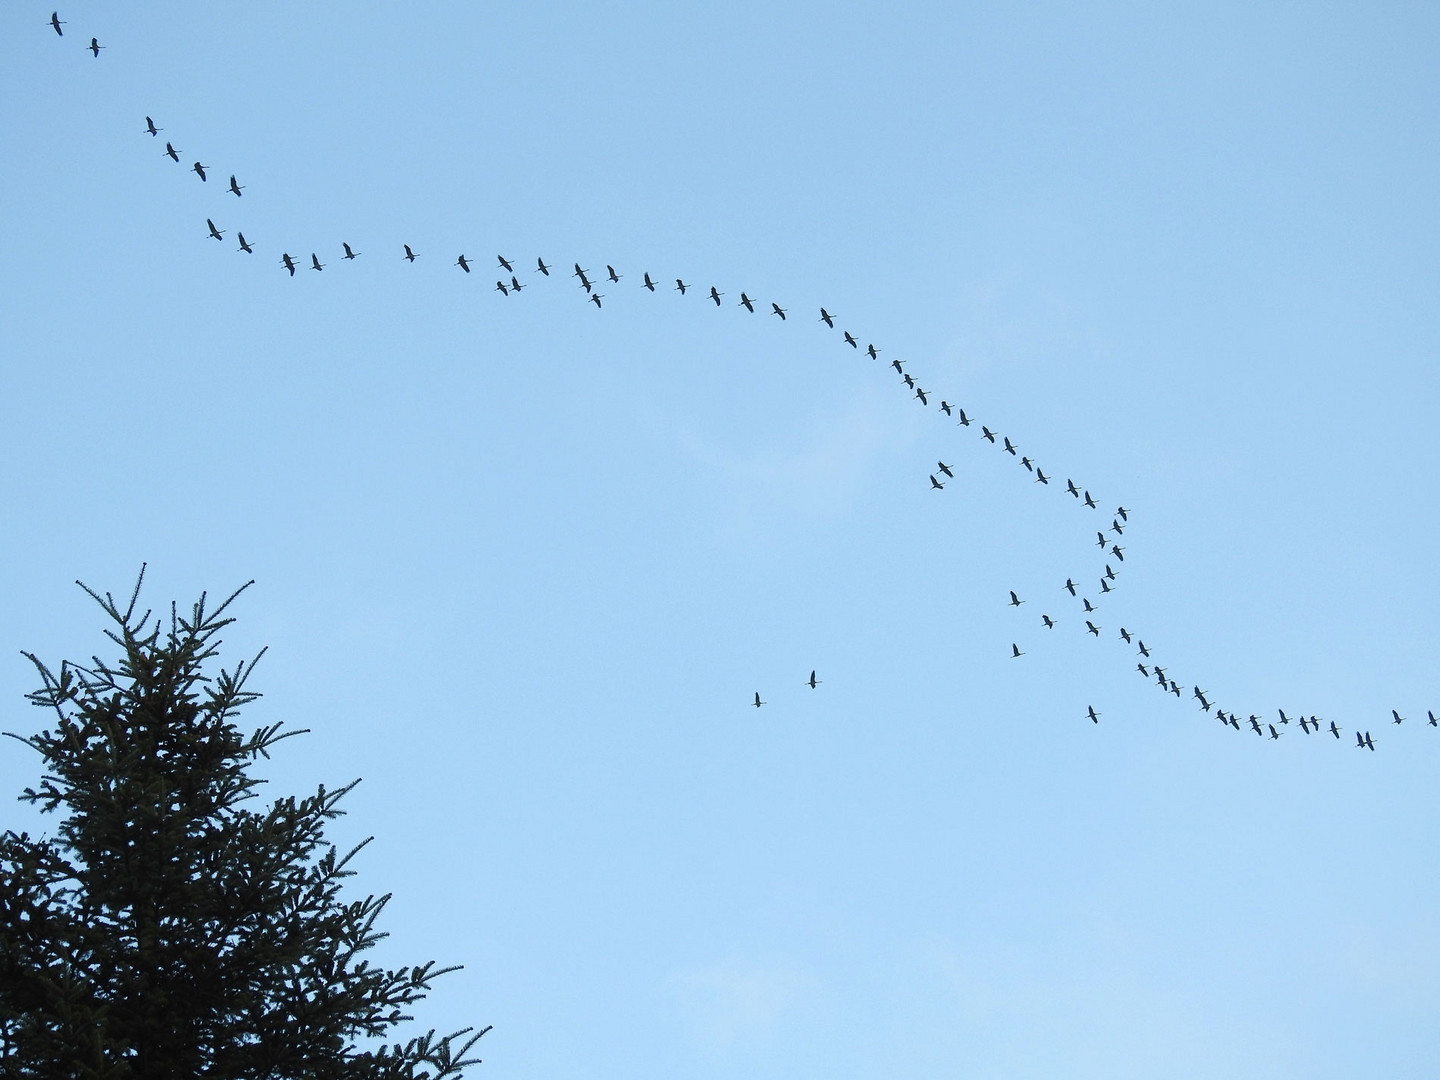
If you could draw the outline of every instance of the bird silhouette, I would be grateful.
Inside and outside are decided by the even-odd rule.
[[[593,302],[598,309],[603,307],[601,302],[603,294],[593,293],[590,297],[590,301]]]
[[[651,278],[647,271],[645,272],[643,286],[653,293],[656,287],[656,283]]]
[[[820,321],[822,321],[830,328],[834,328],[833,316],[822,306],[820,309]]]
[[[781,308],[777,303],[772,302],[772,313],[780,317],[782,321],[786,321],[786,309]]]
[[[902,377],[908,388],[914,389],[916,384],[915,384],[913,376],[907,374],[903,374]]]
[[[1405,718],[1401,717],[1396,710],[1392,709],[1392,717],[1394,718],[1393,723],[1397,725],[1402,724]]]
[[[1278,740],[1282,734],[1272,724],[1267,726],[1269,730],[1271,740]]]
[[[1429,725],[1433,727],[1440,727],[1440,719],[1437,719],[1433,711],[1427,710],[1427,714]]]
[[[952,415],[951,407],[948,402],[942,399],[940,403],[940,407],[943,413],[948,416]]]
[[[324,267],[324,264],[320,263],[316,254],[312,251],[312,269],[319,271],[323,271]]]
[[[746,308],[750,313],[754,313],[753,303],[746,293],[742,291],[740,301],[740,305]]]
[[[1150,653],[1142,640],[1137,639],[1137,643],[1140,654],[1147,658],[1150,658]]]
[[[1074,484],[1073,480],[1067,479],[1067,491],[1078,499],[1080,497],[1080,493]]]
[[[1084,494],[1084,501],[1086,506],[1090,508],[1097,508],[1097,504],[1096,504],[1087,489]]]
[[[681,292],[682,296],[685,295],[687,288],[686,284],[681,279],[677,278],[676,281],[676,291]]]
[[[1124,557],[1123,553],[1124,549],[1112,544],[1110,550],[1112,554],[1114,554],[1119,561],[1124,561]]]
[[[618,283],[621,279],[622,275],[618,274],[613,267],[607,264],[606,267],[608,278],[613,283]]]
[[[1053,629],[1055,625],[1054,622],[1048,614],[1042,614],[1042,620],[1047,629]]]
[[[1340,737],[1340,732],[1341,728],[1338,727],[1334,721],[1332,721],[1329,726],[1330,733],[1338,740]]]
[[[1026,456],[1022,456],[1020,459],[1021,464],[1029,471],[1033,471],[1034,467],[1033,462]]]
[[[1011,441],[1008,437],[1003,437],[1004,447],[1002,448],[1013,456],[1016,456],[1017,450],[1016,446]]]
[[[970,426],[971,420],[967,417],[964,408],[958,409],[959,415],[959,426]]]
[[[290,276],[294,276],[296,271],[296,267],[291,257],[286,253],[282,253],[282,264],[289,272]]]
[[[179,153],[169,141],[166,145],[165,155],[171,158],[174,162],[179,163],[180,160]]]
[[[1357,748],[1367,748],[1374,752],[1374,744],[1368,731],[1362,735],[1358,732],[1356,733],[1357,743]]]
[[[232,174],[229,179],[230,179],[228,191],[241,198],[241,193],[244,187],[243,185],[238,185],[236,176]]]
[[[1097,626],[1087,619],[1086,621],[1087,630],[1098,638],[1101,627]]]
[[[207,218],[206,222],[209,229],[209,235],[216,240],[221,240],[223,237],[223,233],[217,229],[213,222]]]
[[[94,57],[98,58],[99,51],[106,47],[99,45],[97,38],[92,37],[90,45],[88,46],[89,50],[93,52]]]
[[[1126,508],[1119,506],[1116,512],[1120,518],[1128,523],[1128,514]]]
[[[1122,639],[1128,644],[1132,641],[1130,633],[1123,627],[1121,627],[1119,632]]]
[[[523,287],[516,276],[512,275],[511,280],[511,291],[519,293]]]
[[[1101,532],[1097,532],[1097,543],[1099,547],[1104,548],[1108,542],[1106,536]]]
[[[1035,482],[1047,485],[1048,487],[1049,479],[1037,465],[1036,470],[1036,480]]]
[[[1025,655],[1022,651],[1018,649],[1018,644],[1012,643],[1012,658],[1018,658]]]
[[[878,360],[878,354],[879,350],[872,344],[867,344],[867,354],[871,360]]]
[[[1092,706],[1087,706],[1087,716],[1093,723],[1098,724],[1098,721],[1100,714],[1096,712]]]
[[[718,291],[716,287],[712,285],[709,295],[717,307],[717,308],[721,306],[721,298],[724,294]]]
[[[1067,578],[1064,588],[1074,597],[1078,595],[1076,591],[1076,586],[1072,579]]]
[[[347,242],[341,242],[345,253],[343,258],[349,260],[353,260],[363,253],[355,252]]]
[[[462,252],[459,256],[455,265],[459,266],[465,273],[469,274],[471,271],[467,260],[464,254]]]
[[[937,461],[937,466],[944,475],[949,478],[953,478],[953,473],[950,468],[942,461]]]
[[[938,490],[943,489],[944,485],[942,482],[938,481],[934,475],[930,473],[929,478],[933,489]]]
[[[146,116],[146,129],[149,134],[155,137],[161,129],[157,127],[151,117]]]
[[[514,268],[509,260],[502,255],[497,255],[498,265],[508,273],[514,274]]]
[[[1100,580],[1100,585],[1102,593],[1107,593],[1114,591],[1108,580],[1102,577]]]
[[[417,257],[417,256],[408,243],[403,245],[405,253],[403,257],[408,261],[413,263]]]
[[[1019,606],[1026,601],[1019,600],[1017,593],[1013,590],[1009,590],[1010,602],[1010,606]]]
[[[55,31],[58,36],[63,36],[62,26],[67,24],[66,22],[58,19],[58,12],[52,12],[52,16],[49,24]]]
[[[1089,600],[1086,598],[1082,598],[1082,602],[1086,613],[1092,613],[1096,610]]]
[[[850,345],[853,348],[858,349],[858,343],[851,333],[845,330],[843,333],[845,343]]]
[[[762,701],[758,692],[756,692],[754,696],[754,700],[753,705],[757,709],[766,703]]]
[[[253,253],[253,249],[246,241],[242,233],[237,233],[240,246],[238,250],[248,254]]]
[[[503,281],[497,280],[496,285],[496,290],[502,292],[502,295],[508,296],[509,292],[508,288]]]
[[[1150,672],[1148,668],[1142,663],[1137,662],[1137,669],[1142,675],[1148,679]]]
[[[550,271],[548,266],[544,263],[543,258],[537,257],[537,267],[531,272],[540,272],[545,276],[550,276]]]
[[[816,676],[816,671],[813,669],[808,680],[807,681],[807,685],[813,690],[824,680],[818,680]]]
[[[192,164],[193,171],[198,175],[203,182],[207,182],[207,175],[205,170],[210,166],[201,165],[201,163],[197,161]]]
[[[923,405],[928,406],[928,398],[924,389],[917,386],[915,389],[914,397],[919,399]]]
[[[982,437],[994,444],[995,442],[995,434],[989,430],[986,426],[982,425]]]

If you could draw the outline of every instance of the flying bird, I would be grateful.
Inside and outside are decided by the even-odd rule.
[[[502,295],[508,296],[509,292],[508,288],[503,281],[497,280],[496,285],[496,290],[502,292]]]
[[[1097,504],[1096,504],[1087,489],[1084,494],[1084,499],[1085,505],[1091,508],[1097,508]]]
[[[1126,508],[1119,506],[1116,512],[1122,520],[1128,522],[1128,514]]]
[[[312,251],[312,269],[319,271],[323,271],[324,265],[320,263],[316,254]]]
[[[916,385],[912,376],[907,373],[902,375],[903,380],[906,384],[908,388],[914,389]]]
[[[940,406],[941,410],[948,416],[952,415],[951,407],[948,402],[942,399]]]
[[[758,692],[756,692],[754,696],[754,700],[753,705],[757,709],[766,703],[762,701]]]
[[[1281,723],[1288,725],[1290,721],[1282,709],[1278,709],[1279,718]]]
[[[742,291],[740,302],[740,306],[744,306],[750,313],[754,313],[753,303],[745,292]]]
[[[606,268],[609,280],[613,283],[618,283],[621,279],[622,275],[618,274],[613,267],[608,264],[607,263]]]
[[[1073,480],[1067,479],[1067,491],[1078,499],[1080,495],[1079,491],[1074,484]]]
[[[1013,456],[1016,456],[1017,449],[1008,437],[1003,437],[1004,447],[1002,448]]]
[[[1148,659],[1151,655],[1142,640],[1137,639],[1138,648],[1140,653]]]
[[[1033,462],[1026,456],[1022,456],[1020,459],[1022,465],[1029,471],[1033,471]]]
[[[1086,623],[1088,631],[1098,638],[1099,634],[1101,628],[1097,626],[1087,619]]]
[[[403,244],[405,254],[403,257],[408,261],[413,263],[417,256],[413,251],[409,244]]]
[[[1018,644],[1012,643],[1012,658],[1018,658],[1025,655],[1022,651],[1018,649]]]
[[[921,387],[916,387],[915,394],[914,396],[922,402],[922,405],[928,406],[928,399],[925,391]]]
[[[68,24],[66,22],[58,19],[58,11],[53,13],[49,24],[54,29],[58,36],[64,36],[60,26]]]
[[[1112,581],[1116,580],[1116,575],[1115,573],[1108,564],[1106,564],[1104,577]]]
[[[592,293],[589,300],[594,303],[598,309],[604,306],[601,304],[602,294],[596,293]]]
[[[1340,729],[1333,720],[1329,726],[1330,733],[1338,740],[1340,737]]]
[[[1042,614],[1042,620],[1047,629],[1053,629],[1055,624],[1054,622],[1048,614]]]
[[[879,350],[872,344],[867,344],[867,354],[871,360],[878,360],[878,354]]]
[[[1251,718],[1249,722],[1256,734],[1263,737],[1264,733],[1258,722],[1255,718]]]
[[[821,320],[830,328],[834,329],[833,316],[828,313],[826,309],[822,307],[820,311]]]
[[[779,316],[784,321],[786,321],[786,310],[782,308],[776,303],[772,301],[772,313]]]
[[[236,176],[232,174],[230,177],[230,181],[228,190],[239,198],[244,186],[238,184]]]
[[[1098,724],[1099,714],[1094,710],[1093,706],[1087,706],[1087,713],[1088,717],[1093,723]]]
[[[1047,485],[1048,487],[1049,479],[1037,465],[1036,472],[1036,482]]]
[[[1097,543],[1099,547],[1104,548],[1108,541],[1103,532],[1097,532]]]
[[[1124,549],[1112,544],[1110,550],[1116,557],[1120,561],[1124,561],[1123,551]]]
[[[1373,753],[1374,747],[1370,734],[1367,730],[1363,736],[1358,732],[1356,733],[1357,741],[1357,748],[1369,748]]]
[[[587,275],[589,271],[582,271],[576,263],[576,269],[577,273],[572,276],[578,276],[581,284],[587,293],[592,292],[592,284]]]
[[[503,255],[497,255],[498,265],[504,269],[508,273],[514,273],[514,269],[510,261],[506,259]]]
[[[236,233],[241,247],[238,250],[248,254],[253,253],[253,249],[251,247],[246,241],[242,233]]]
[[[676,290],[681,292],[682,296],[686,294],[687,287],[682,279],[676,278]]]
[[[716,287],[712,285],[709,296],[714,302],[718,309],[721,305],[721,298],[724,294],[719,292]]]
[[[467,274],[471,272],[468,263],[464,254],[462,252],[459,256],[455,265],[459,266]]]
[[[1009,590],[1010,602],[1010,606],[1020,606],[1024,601],[1020,600],[1014,590]]]
[[[1100,580],[1100,585],[1102,593],[1107,593],[1114,591],[1108,580],[1102,577]]]
[[[844,331],[844,341],[853,348],[858,349],[858,343],[851,333],[847,331]]]
[[[651,278],[648,272],[644,272],[643,286],[653,293],[655,291],[656,283]]]
[[[1150,672],[1148,668],[1142,663],[1137,662],[1137,669],[1142,675],[1148,679]]]
[[[1208,700],[1204,692],[1197,686],[1193,688],[1193,695],[1200,703],[1204,711],[1208,712],[1211,708],[1211,704]]]
[[[1300,718],[1300,725],[1304,733],[1311,734],[1313,729],[1311,727],[1308,720],[1302,715]]]
[[[286,253],[282,253],[282,264],[289,272],[290,276],[294,276],[296,271],[296,267],[291,257]]]
[[[970,426],[971,422],[962,407],[958,410],[959,414],[959,426]]]
[[[146,115],[147,132],[153,136],[156,136],[161,129],[155,125],[152,118]]]
[[[816,676],[816,671],[813,669],[808,680],[807,679],[807,684],[811,689],[815,689],[824,680],[818,680]]]
[[[217,229],[212,220],[207,218],[206,222],[209,229],[209,235],[216,240],[221,240],[223,237],[223,233]]]
[[[543,262],[543,258],[537,258],[537,266],[536,270],[531,272],[540,272],[545,276],[549,277],[549,267]]]
[[[207,176],[205,171],[209,166],[202,165],[199,161],[195,161],[192,166],[193,171],[198,175],[203,182],[207,182]]]
[[[982,437],[994,444],[995,442],[995,434],[989,430],[986,426],[982,425]]]
[[[1440,722],[1432,711],[1427,710],[1428,721],[1431,727],[1440,727]]]
[[[933,489],[939,490],[943,489],[944,485],[942,482],[938,481],[934,475],[930,473],[929,478]]]
[[[1393,722],[1397,725],[1402,724],[1405,718],[1401,717],[1396,710],[1392,709]]]
[[[342,246],[345,252],[344,258],[348,260],[353,260],[363,253],[353,251],[348,242],[342,242]]]
[[[1073,597],[1077,596],[1075,584],[1072,579],[1068,578],[1065,584],[1065,588]]]
[[[179,163],[179,153],[169,141],[166,145],[165,155],[170,157],[174,162]]]
[[[953,478],[953,473],[950,468],[942,461],[937,461],[937,465],[941,472],[949,478]]]
[[[1089,598],[1082,598],[1082,602],[1086,613],[1092,613],[1096,610],[1088,599]]]
[[[99,51],[106,47],[99,45],[97,38],[92,37],[90,45],[88,47],[95,57],[98,58]]]
[[[1112,524],[1111,529],[1118,535],[1123,535],[1124,530],[1116,520],[1112,519]]]
[[[1269,730],[1271,740],[1277,740],[1281,737],[1281,733],[1277,731],[1273,724],[1268,724],[1267,726]]]
[[[1120,627],[1120,636],[1127,644],[1132,642],[1131,635],[1124,627]]]

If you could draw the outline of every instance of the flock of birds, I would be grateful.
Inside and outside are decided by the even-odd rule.
[[[1096,582],[1094,592],[1068,577],[1060,591],[1079,604],[1078,621],[1084,623],[1085,632],[1100,640],[1104,628],[1094,621],[1099,615],[1098,601],[1116,591],[1127,549],[1119,543],[1129,524],[1130,511],[1122,504],[1114,510],[1109,527],[1096,530],[1099,567],[1088,581]],[[1232,731],[1248,731],[1268,741],[1279,741],[1294,723],[1305,736],[1327,734],[1342,742],[1342,726],[1314,715],[1290,715],[1278,708],[1275,720],[1263,719],[1259,713],[1222,708],[1199,684],[1189,686],[1188,699]],[[1136,671],[1168,697],[1187,700],[1186,687],[1154,655],[1140,635],[1122,625],[1114,639],[1135,648]],[[938,413],[971,430],[976,423],[966,410],[921,385],[902,359],[892,358],[884,365],[893,370],[911,399],[927,409],[936,397]],[[980,423],[978,437],[1018,463],[1033,483],[1059,491],[1059,472],[1048,473],[1007,436]],[[598,292],[599,284],[619,285],[625,276],[607,263],[603,277],[575,261],[571,273],[587,302],[602,310],[605,294]],[[521,281],[515,260],[498,254],[495,291],[507,298],[532,286]],[[763,312],[788,323],[792,311],[775,301],[762,301],[741,290],[737,304],[751,314]],[[707,292],[677,276],[667,290],[685,296],[694,291],[722,308],[725,294],[712,284]],[[1089,490],[1066,477],[1063,490],[1080,508],[1099,513],[1099,504]],[[929,491],[943,491],[955,477],[953,465],[937,459],[935,471],[928,474]],[[278,265],[292,277],[304,266],[303,257],[282,250]],[[1375,751],[1375,740],[1370,731],[1354,728],[1355,748]],[[406,242],[393,257],[413,265],[422,255]],[[653,294],[661,287],[661,282],[644,270],[637,286]],[[841,329],[840,345],[861,353],[860,339],[848,330]],[[479,268],[463,251],[452,265],[467,275]],[[530,272],[551,279],[553,264],[539,256]],[[211,166],[195,160],[189,168],[201,182],[208,183]],[[233,172],[222,192],[241,199],[244,189]],[[236,228],[237,252],[254,255],[255,245]],[[835,331],[837,317],[822,305],[817,322]],[[222,242],[227,232],[206,217],[207,237]],[[341,241],[341,261],[356,260],[364,253]],[[1047,612],[1040,615],[1039,629],[1052,632],[1060,621]],[[312,250],[307,269],[323,273],[327,264]],[[155,138],[164,130],[146,115],[143,133]],[[163,156],[182,165],[181,152],[167,140]],[[882,348],[867,342],[862,354],[878,364]],[[48,24],[62,38],[65,22],[53,11]],[[1028,602],[1010,589],[1007,606],[1017,610]],[[1091,704],[1081,718],[1098,724],[1102,714]],[[1013,640],[1008,657],[1015,661],[1028,654]],[[103,47],[94,36],[86,48],[97,60]],[[822,683],[814,670],[803,684],[814,690]],[[1426,710],[1429,727],[1440,728],[1440,720],[1433,710]],[[1392,708],[1390,722],[1400,726],[1407,719]],[[757,690],[751,703],[757,709],[767,704]]]

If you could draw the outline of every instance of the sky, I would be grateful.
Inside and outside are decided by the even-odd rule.
[[[91,3],[50,11],[22,1],[0,8],[0,654],[4,730],[37,731],[27,649],[54,663],[105,652],[102,614],[72,582],[127,593],[143,564],[149,605],[246,591],[221,655],[230,666],[267,646],[242,724],[309,728],[261,770],[275,798],[363,778],[330,834],[342,848],[370,836],[352,890],[392,894],[377,961],[462,963],[417,1011],[416,1029],[490,1025],[473,1077],[556,1077],[1430,1077],[1440,1072],[1440,924],[1436,918],[1440,693],[1439,198],[1440,10],[1425,4],[253,4]],[[6,739],[0,785],[17,794],[39,771],[33,753]],[[10,803],[0,827],[52,828]]]

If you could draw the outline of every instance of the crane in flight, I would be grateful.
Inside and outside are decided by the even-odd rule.
[[[152,118],[146,115],[147,132],[152,136],[156,136],[161,129],[155,125]]]
[[[543,258],[537,258],[537,266],[536,270],[531,272],[540,272],[545,276],[549,277],[549,269],[543,261]]]
[[[312,269],[319,271],[323,271],[324,265],[318,260],[318,256],[312,251]]]
[[[230,177],[230,181],[228,190],[237,197],[241,197],[241,193],[243,189],[244,185],[238,185],[236,176],[232,174]]]
[[[283,266],[289,271],[290,276],[294,277],[296,270],[296,266],[291,256],[286,253],[282,253],[282,257],[281,261]]]
[[[686,284],[684,283],[682,279],[676,278],[676,291],[681,292],[682,296],[686,294],[687,288]]]
[[[1018,598],[1016,591],[1010,589],[1009,594],[1010,598],[1009,605],[1017,607],[1026,602]]]
[[[982,425],[982,437],[994,444],[995,442],[995,433],[991,432],[986,425]]]
[[[403,244],[405,255],[403,256],[407,261],[414,262],[417,256],[409,244]]]
[[[786,321],[786,309],[781,308],[777,303],[772,302],[772,313],[779,316],[784,321]]]
[[[1068,578],[1064,587],[1073,597],[1077,597],[1076,586],[1072,579]]]
[[[99,45],[97,37],[92,37],[91,42],[88,48],[93,53],[94,57],[98,58],[99,51],[106,47]]]
[[[1042,614],[1042,620],[1047,629],[1054,629],[1055,624],[1051,617],[1047,614]]]
[[[1018,658],[1026,654],[1018,649],[1018,644],[1012,642],[1012,658]]]
[[[953,478],[953,473],[950,467],[942,461],[937,461],[937,466],[942,473],[948,478]]]
[[[933,474],[929,474],[929,478],[932,485],[932,489],[937,490],[942,490],[945,485],[937,479]]]
[[[207,218],[206,222],[209,229],[209,235],[218,241],[223,239],[223,232],[217,229],[212,220]]]
[[[353,251],[348,242],[342,242],[342,246],[345,252],[343,258],[347,260],[353,260],[363,253]]]
[[[1126,508],[1119,506],[1116,511],[1120,518],[1128,523],[1128,514]]]
[[[606,267],[608,278],[612,283],[618,283],[621,279],[622,275],[618,274],[613,267],[607,264]]]
[[[919,399],[922,403],[922,405],[928,406],[928,399],[924,390],[917,386],[915,390],[915,397]]]
[[[966,414],[963,408],[958,408],[959,417],[958,426],[967,426],[967,427],[971,425],[971,420]]]
[[[468,274],[471,272],[468,263],[464,254],[462,252],[459,256],[455,265],[459,266],[464,272]]]
[[[1098,638],[1101,627],[1098,627],[1089,620],[1086,620],[1087,631]]]
[[[1079,491],[1074,484],[1073,480],[1067,479],[1067,491],[1078,499],[1080,495]]]
[[[754,313],[753,303],[746,293],[742,291],[740,301],[740,305],[745,307],[750,313]]]
[[[758,692],[754,694],[753,706],[757,709],[766,703],[762,701]]]
[[[645,288],[653,293],[656,287],[656,283],[651,278],[647,271],[646,273],[645,271],[643,284]]]
[[[518,281],[518,277],[512,274],[511,281],[511,291],[519,293],[522,289],[522,285]]]
[[[1087,714],[1092,723],[1098,724],[1099,714],[1094,710],[1093,706],[1087,706]]]
[[[1392,717],[1394,718],[1393,723],[1397,725],[1402,724],[1405,718],[1404,718],[1399,715],[1397,710],[1392,709]]]
[[[951,407],[946,400],[942,399],[940,403],[940,407],[943,413],[947,416],[953,415]]]
[[[1049,479],[1037,465],[1036,470],[1036,482],[1043,484],[1048,486]]]
[[[253,249],[246,241],[243,235],[243,232],[237,234],[240,245],[238,250],[248,254],[253,253]]]
[[[834,328],[833,317],[824,307],[820,307],[820,321],[824,322],[829,328]]]
[[[601,302],[603,293],[602,295],[597,292],[595,292],[590,295],[590,301],[593,302],[598,309],[603,306]]]
[[[497,255],[499,265],[508,273],[514,274],[514,269],[510,261],[506,259],[503,255]]]
[[[843,331],[845,343],[850,345],[853,348],[858,349],[858,343],[851,333],[847,331]]]
[[[209,166],[202,165],[199,161],[195,161],[192,166],[193,171],[199,176],[203,183],[208,179],[205,171]]]
[[[813,690],[824,680],[818,680],[816,676],[816,671],[813,669],[808,680],[807,681],[807,685]]]
[[[58,36],[63,36],[62,26],[67,24],[66,22],[58,19],[58,11],[52,12],[52,16],[49,24],[55,31]]]
[[[496,290],[502,292],[502,295],[508,296],[508,288],[504,282],[500,280],[497,280],[496,285]]]
[[[721,298],[724,294],[719,292],[716,287],[712,285],[709,295],[714,302],[718,309],[721,305]]]
[[[1097,506],[1087,489],[1084,493],[1084,501],[1086,506],[1090,508],[1097,508]]]
[[[179,153],[170,142],[167,142],[165,151],[165,155],[171,158],[175,163],[179,163],[180,160]]]
[[[1004,445],[1003,449],[1015,457],[1017,453],[1017,448],[1008,437],[1003,437]]]

